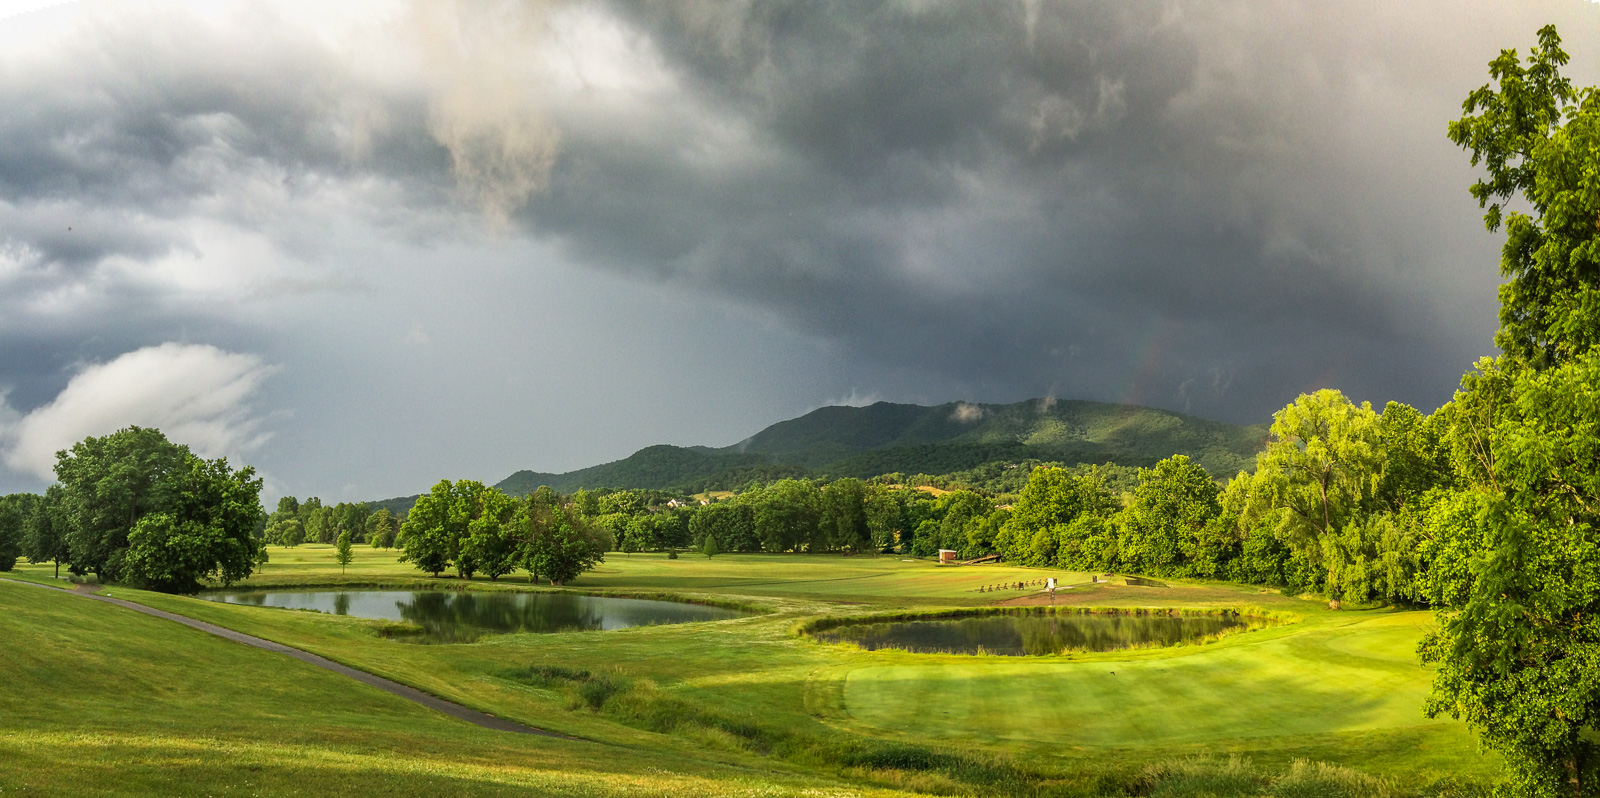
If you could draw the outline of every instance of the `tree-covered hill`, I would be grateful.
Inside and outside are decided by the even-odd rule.
[[[723,451],[766,454],[775,462],[793,463],[836,476],[866,476],[895,471],[907,473],[945,473],[997,460],[1029,458],[1076,462],[1148,465],[1176,453],[1186,454],[1218,478],[1252,468],[1253,456],[1266,434],[1265,424],[1245,427],[1152,408],[1083,401],[1058,401],[1045,399],[1008,404],[949,403],[931,407],[882,402],[866,407],[825,407],[795,419],[776,424]]]
[[[689,448],[667,445],[656,445],[642,449],[625,459],[560,474],[518,471],[494,486],[513,496],[528,494],[543,484],[561,492],[600,487],[665,489],[680,486],[697,479],[708,477],[730,470],[771,465],[773,460],[763,455],[709,450],[702,447]]]
[[[932,407],[882,402],[865,407],[831,406],[771,426],[735,445],[719,449],[662,445],[647,447],[621,460],[560,474],[518,471],[495,486],[512,495],[522,495],[543,484],[562,492],[585,488],[708,489],[795,476],[868,477],[892,472],[938,474],[969,469],[991,462],[1031,459],[1064,462],[1148,466],[1173,454],[1186,454],[1220,479],[1253,467],[1254,453],[1265,436],[1265,425],[1239,426],[1152,408],[1081,401],[1032,400],[1011,404],[949,403]]]

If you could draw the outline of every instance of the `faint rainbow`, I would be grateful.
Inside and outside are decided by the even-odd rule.
[[[1148,403],[1146,396],[1160,366],[1164,360],[1168,349],[1168,333],[1173,326],[1165,316],[1156,315],[1135,338],[1117,402],[1127,405],[1142,405]]]

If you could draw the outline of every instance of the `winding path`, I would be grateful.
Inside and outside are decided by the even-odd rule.
[[[5,579],[9,583],[73,593],[88,599],[107,603],[182,624],[223,638],[257,648],[282,654],[312,665],[350,678],[428,708],[482,727],[494,730],[572,740],[583,739],[513,722],[442,699],[408,686],[334,661],[309,652],[198,620],[128,601],[97,594],[98,586],[83,585],[70,589],[19,580]]]

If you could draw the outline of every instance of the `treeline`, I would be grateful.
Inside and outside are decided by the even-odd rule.
[[[627,551],[708,549],[720,552],[889,552],[928,557],[945,548],[966,559],[994,553],[1015,564],[1168,577],[1209,578],[1267,585],[1359,603],[1378,601],[1428,603],[1420,578],[1430,564],[1425,532],[1442,500],[1458,483],[1445,433],[1447,416],[1427,416],[1404,404],[1390,403],[1381,414],[1330,389],[1301,397],[1276,415],[1254,472],[1243,471],[1223,485],[1185,455],[1174,455],[1145,470],[1108,466],[1066,468],[1055,464],[992,464],[971,472],[934,477],[892,474],[866,481],[784,479],[725,498],[692,500],[664,491],[577,491],[567,499],[577,512],[608,533],[616,549]],[[975,484],[1003,493],[961,489],[927,491],[916,486]]]
[[[1075,476],[1091,476],[1114,493],[1131,493],[1139,482],[1139,467],[1113,463],[1096,464],[1080,463],[1070,465],[1061,461],[1045,461],[1037,459],[991,461],[969,469],[943,474],[916,473],[908,476],[900,473],[892,473],[873,478],[873,482],[903,484],[916,487],[931,487],[943,490],[967,490],[994,498],[997,504],[1010,504],[1016,501],[1034,470],[1043,467],[1063,469]]]
[[[1076,476],[1058,468],[1035,469],[995,542],[995,549],[1010,561],[1031,565],[1176,577],[1211,578],[1276,586],[1353,602],[1392,601],[1427,603],[1420,576],[1429,566],[1424,533],[1440,500],[1456,483],[1440,416],[1427,416],[1406,405],[1391,402],[1380,415],[1367,404],[1355,405],[1335,390],[1304,395],[1276,415],[1254,473],[1240,472],[1222,488],[1201,468],[1180,454],[1140,471],[1133,493],[1118,497],[1093,475]]]
[[[56,482],[43,495],[17,494],[0,497],[0,571],[11,570],[21,555],[36,563],[54,562],[57,575],[64,564],[74,576],[94,573],[101,582],[119,582],[163,592],[193,593],[199,590],[203,579],[227,584],[247,577],[267,557],[255,533],[262,517],[258,500],[262,484],[250,467],[232,470],[225,459],[207,460],[196,456],[185,446],[169,442],[159,430],[131,427],[103,437],[90,437],[57,455]]]
[[[929,556],[941,548],[973,550],[968,528],[994,511],[993,501],[966,490],[937,495],[902,485],[848,478],[827,482],[803,479],[783,479],[722,499],[685,500],[675,497],[660,502],[661,492],[625,490],[573,493],[571,502],[610,534],[620,551],[706,550],[708,538],[715,552],[761,552],[852,553],[892,550]]]
[[[292,547],[305,543],[334,544],[343,534],[348,534],[352,543],[368,543],[374,547],[394,548],[401,521],[386,508],[371,511],[366,503],[340,503],[325,507],[319,498],[313,496],[302,503],[291,495],[280,498],[274,512],[267,516],[262,538],[269,544]]]
[[[522,498],[513,498],[499,490],[471,480],[441,481],[419,498],[400,527],[396,541],[403,551],[401,559],[437,576],[449,568],[465,579],[481,573],[493,580],[521,569],[527,571],[531,582],[542,577],[559,586],[600,563],[612,543],[610,536],[570,503],[548,488],[541,488]]]

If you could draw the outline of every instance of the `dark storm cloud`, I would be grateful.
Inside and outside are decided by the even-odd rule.
[[[229,257],[193,269],[214,273],[207,290],[196,291],[162,272],[162,259],[217,257],[197,241],[197,219],[263,234],[288,256],[316,260],[331,249],[326,232],[293,217],[295,203],[350,190],[349,185],[377,176],[392,207],[367,208],[368,217],[399,226],[418,219],[403,209],[449,204],[449,158],[427,135],[420,92],[378,86],[359,77],[337,54],[268,19],[256,30],[221,31],[191,15],[130,14],[90,23],[43,58],[12,58],[0,76],[0,268],[0,385],[12,407],[26,409],[47,401],[64,386],[78,363],[107,361],[139,347],[198,336],[220,343],[260,341],[263,332],[241,330],[242,319],[224,310],[240,291],[281,292],[296,282],[248,272]]]
[[[1567,31],[1577,83],[1594,83],[1594,4],[1306,3],[617,2],[592,4],[422,4],[337,45],[263,11],[213,19],[178,11],[101,17],[46,54],[7,60],[0,85],[0,385],[14,410],[48,402],[82,360],[103,363],[137,348],[184,340],[240,351],[293,351],[286,340],[342,341],[339,310],[304,319],[290,311],[301,298],[367,289],[388,279],[373,242],[415,254],[447,242],[492,254],[509,234],[555,247],[569,264],[728,300],[832,345],[835,373],[816,375],[818,400],[852,390],[898,400],[1012,400],[1047,394],[1145,403],[1256,422],[1301,391],[1334,384],[1357,397],[1437,405],[1473,356],[1487,351],[1494,322],[1494,248],[1464,190],[1472,174],[1442,132],[1499,47],[1528,45],[1537,26],[1554,19]],[[742,383],[742,374],[705,375],[707,392]],[[535,302],[550,302],[532,277],[521,283]],[[506,318],[503,336],[518,342],[521,320]],[[463,317],[438,316],[429,327],[465,326]],[[604,353],[627,369],[629,352]]]
[[[1479,235],[1459,169],[1407,185],[1409,148],[1427,146],[1425,164],[1452,165],[1442,127],[1496,48],[1530,36],[1537,22],[1469,40],[1495,42],[1464,58],[1465,74],[1419,67],[1460,42],[1430,39],[1432,27],[1462,26],[1454,6],[1386,12],[1381,6],[1304,9],[1292,4],[852,3],[622,4],[617,7],[656,47],[693,102],[672,108],[641,108],[632,119],[556,112],[566,137],[547,192],[534,198],[521,217],[532,230],[559,235],[580,259],[685,280],[760,302],[878,362],[942,373],[990,399],[1021,398],[1056,386],[1064,394],[1136,400],[1244,420],[1260,418],[1298,392],[1334,382],[1363,397],[1440,401],[1470,354],[1487,350],[1492,322],[1492,247]],[[1419,209],[1448,203],[1455,217]]]

